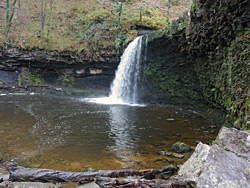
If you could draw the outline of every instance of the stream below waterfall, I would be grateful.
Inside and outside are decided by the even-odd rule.
[[[158,152],[163,150],[170,153],[171,145],[178,141],[188,144],[194,148],[199,140],[205,143],[211,143],[215,138],[220,126],[214,126],[214,123],[202,117],[197,113],[175,108],[169,108],[161,106],[150,106],[106,105],[87,102],[81,98],[75,98],[67,96],[27,95],[26,96],[14,95],[0,96],[0,158],[7,160],[15,159],[19,165],[28,167],[47,168],[68,171],[82,171],[86,168],[93,168],[97,170],[132,168],[138,169],[155,168],[168,165],[172,163],[176,165],[185,162],[192,153],[187,153],[183,159],[174,158],[159,155]]]

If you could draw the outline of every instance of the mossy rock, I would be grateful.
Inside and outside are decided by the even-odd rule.
[[[172,145],[171,150],[172,151],[176,153],[183,153],[190,152],[191,151],[191,147],[188,145],[184,143],[180,142],[176,142],[176,143]]]

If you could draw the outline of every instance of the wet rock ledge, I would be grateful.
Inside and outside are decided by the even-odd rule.
[[[116,54],[110,54],[109,52],[103,51],[98,56],[88,57],[82,54],[78,54],[71,52],[64,52],[48,51],[36,49],[30,50],[25,50],[17,48],[10,48],[5,50],[0,49],[0,84],[15,86],[17,85],[28,86],[32,84],[38,84],[42,82],[54,82],[58,84],[79,86],[86,88],[90,87],[109,88],[111,82],[114,76],[115,71],[120,61],[120,55]]]

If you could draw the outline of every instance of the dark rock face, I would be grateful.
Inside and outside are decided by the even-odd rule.
[[[229,123],[237,128],[250,128],[250,75],[249,66],[250,58],[249,53],[250,39],[250,2],[243,0],[213,0],[209,1],[202,0],[194,2],[190,15],[191,16],[186,19],[173,22],[169,36],[162,37],[149,42],[148,49],[148,55],[144,78],[150,91],[150,95],[145,96],[146,99],[159,101],[163,103],[192,105],[203,104],[208,104],[214,107],[222,109],[228,112],[230,119]]]
[[[249,41],[250,33],[249,25],[250,21],[250,1],[240,0],[212,0],[208,1],[195,1],[191,13],[191,20],[186,31],[187,35],[187,53],[193,58],[201,89],[203,93],[203,98],[210,104],[227,110],[230,115],[231,123],[238,128],[250,128],[249,118],[250,106],[250,77],[249,64],[250,60],[249,51],[250,39]]]
[[[0,80],[5,83],[11,85],[16,84],[22,73],[22,68],[27,68],[30,73],[39,75],[43,78],[48,81],[56,80],[60,83],[67,82],[68,80],[73,79],[77,86],[85,88],[91,87],[98,88],[109,88],[111,82],[114,76],[115,71],[119,63],[120,59],[118,55],[107,54],[103,53],[103,54],[97,57],[89,58],[82,55],[77,55],[73,53],[69,52],[60,53],[56,52],[51,52],[40,50],[24,50],[16,48],[12,48],[4,51],[0,49],[0,69],[1,73]]]
[[[148,88],[148,94],[144,98],[153,102],[156,101],[162,103],[184,105],[193,105],[202,103],[201,99],[202,97],[201,91],[199,89],[199,82],[195,71],[194,66],[191,61],[187,58],[187,54],[182,50],[185,49],[186,43],[185,35],[183,31],[182,31],[172,36],[166,36],[156,39],[148,43],[148,49],[147,60],[145,64],[144,75],[144,81],[146,86],[144,88]]]
[[[230,187],[235,188],[239,187],[244,188],[248,188],[250,184],[250,158],[248,154],[249,152],[250,134],[235,129],[231,129],[223,127],[220,132],[216,140],[218,144],[214,144],[211,148],[207,145],[199,143],[194,153],[186,163],[180,168],[179,175],[187,181],[194,182],[198,188],[205,188],[203,187],[212,188],[219,188]],[[242,142],[242,146],[237,145]],[[242,148],[244,148],[244,153],[242,152]]]

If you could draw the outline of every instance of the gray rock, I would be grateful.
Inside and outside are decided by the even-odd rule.
[[[171,157],[173,155],[168,153],[167,153],[164,151],[158,151],[158,153],[159,155]]]
[[[100,186],[99,186],[94,182],[89,182],[91,183],[82,184],[76,187],[77,188],[100,188]]]
[[[8,184],[8,182],[1,182],[0,184],[0,188],[7,188]]]
[[[9,179],[9,173],[5,173],[5,174],[0,173],[0,182],[3,181],[8,181]]]
[[[245,159],[234,154],[233,152],[227,151],[217,145],[213,145],[207,158],[207,162],[199,178],[197,183],[197,187],[212,188],[224,188],[228,187],[233,188],[249,188],[250,186],[250,162]]]
[[[176,172],[177,168],[175,166],[171,165],[168,166],[172,168],[169,168],[169,170],[160,174],[163,179],[167,180],[168,179]]]
[[[222,128],[216,140],[219,145],[215,144],[210,148],[209,146],[201,143],[199,143],[190,159],[180,167],[179,175],[185,180],[191,182],[195,182],[198,188],[250,188],[250,163],[248,158],[249,150],[247,150],[248,146],[248,137],[250,140],[249,134],[235,129]]]
[[[186,155],[176,154],[172,153],[171,156],[171,157],[179,159],[183,159],[185,156]]]
[[[250,134],[246,132],[240,131],[239,131],[236,129],[232,128],[222,127],[216,139],[217,143],[223,147],[225,147],[234,152],[240,155],[245,156],[250,159]]]
[[[197,146],[193,154],[192,155],[188,160],[188,161],[181,166],[179,171],[178,173],[181,177],[187,181],[196,182],[198,181],[199,176],[202,172],[205,165],[206,165],[207,157],[210,151],[210,147],[207,145],[200,142]]]
[[[158,154],[163,156],[172,157],[180,159],[184,158],[186,156],[178,154],[174,153],[168,153],[164,151],[158,151]]]
[[[102,187],[105,187],[105,185],[109,184],[115,181],[116,179],[115,178],[103,177],[96,177],[96,184],[97,184]]]
[[[10,184],[9,182],[7,187],[10,188],[57,188],[61,187],[60,185],[56,185],[51,183],[47,183],[33,182],[11,182]]]

